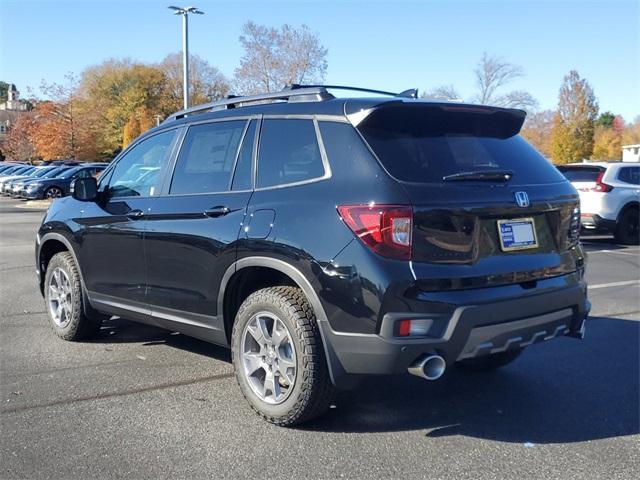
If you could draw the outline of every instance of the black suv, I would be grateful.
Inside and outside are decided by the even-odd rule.
[[[418,101],[413,90],[386,97],[337,99],[322,86],[292,87],[280,92],[249,97],[235,97],[179,112],[135,141],[115,159],[99,178],[75,179],[71,196],[53,202],[37,235],[36,258],[39,280],[54,331],[65,340],[78,340],[98,332],[101,320],[114,314],[230,347],[238,384],[251,406],[270,423],[292,426],[318,415],[328,408],[337,389],[351,387],[359,375],[409,373],[434,381],[453,363],[468,369],[493,369],[511,362],[530,344],[560,336],[582,337],[589,306],[584,276],[585,256],[579,241],[579,199],[572,185],[518,134],[525,117],[524,111],[486,106]]]

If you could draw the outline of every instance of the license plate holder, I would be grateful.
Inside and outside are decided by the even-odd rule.
[[[523,218],[497,221],[498,232],[502,251],[512,251],[538,248],[538,244],[534,219],[530,218]]]

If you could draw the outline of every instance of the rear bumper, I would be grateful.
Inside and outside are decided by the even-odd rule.
[[[379,334],[364,334],[344,333],[333,331],[327,322],[322,322],[321,328],[337,386],[340,386],[340,375],[367,374],[396,374],[405,372],[414,361],[425,354],[436,353],[444,357],[448,364],[461,360],[523,347],[559,336],[583,337],[584,321],[590,309],[586,294],[586,285],[582,279],[564,288],[544,288],[558,283],[558,278],[540,282],[535,292],[515,298],[459,306],[444,322],[444,328],[436,328],[437,336],[411,339],[392,336],[396,319],[414,317],[429,318],[431,313],[416,314],[397,313],[385,315]],[[576,273],[565,277],[576,277]],[[442,318],[433,324],[441,323]],[[483,297],[479,291],[478,299]]]
[[[583,227],[587,229],[604,230],[614,230],[616,226],[616,221],[604,218],[597,214],[581,214],[581,223]]]

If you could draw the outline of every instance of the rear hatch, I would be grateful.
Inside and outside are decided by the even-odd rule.
[[[356,126],[387,172],[402,184],[412,204],[413,214],[411,253],[413,270],[424,290],[457,289],[515,283],[524,283],[575,271],[581,265],[574,248],[578,243],[579,221],[578,198],[575,191],[559,172],[518,134],[526,114],[519,110],[451,104],[413,103],[397,102],[378,107]]]
[[[593,165],[566,165],[564,166],[559,166],[558,170],[569,180],[580,195],[580,199],[582,215],[588,219],[592,214],[600,213],[600,208],[603,195],[610,191],[612,187],[603,183],[602,179],[606,171],[605,166]]]

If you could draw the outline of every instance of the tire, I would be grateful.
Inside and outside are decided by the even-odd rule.
[[[616,241],[622,244],[638,244],[640,241],[640,211],[636,208],[627,208],[621,213],[616,225],[615,231],[613,232]]]
[[[242,393],[255,412],[267,421],[276,425],[288,427],[303,423],[323,414],[330,406],[335,394],[335,389],[331,382],[321,338],[314,312],[300,289],[286,286],[279,286],[258,290],[247,297],[237,313],[232,332],[232,357],[236,378]],[[263,332],[263,341],[258,342],[254,336]],[[265,329],[258,332],[259,324],[264,325]],[[267,384],[273,385],[273,389],[267,390]],[[267,370],[272,372],[269,378]]]
[[[476,372],[491,371],[505,366],[513,362],[520,356],[524,349],[517,349],[483,356],[471,359],[463,360],[456,363],[457,366],[464,370]]]
[[[60,198],[64,196],[64,192],[58,187],[52,186],[54,187],[49,187],[44,193],[43,197],[45,198],[43,199],[51,199]]]
[[[65,340],[72,341],[77,341],[90,338],[97,335],[101,325],[100,316],[90,318],[86,316],[83,307],[83,291],[79,271],[72,255],[68,252],[60,252],[53,256],[47,267],[44,284],[45,304],[51,326],[56,335]]]

